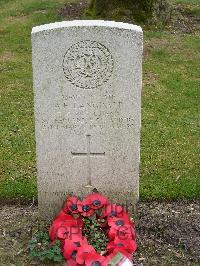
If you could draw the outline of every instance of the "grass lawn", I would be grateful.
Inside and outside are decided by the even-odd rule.
[[[200,196],[199,166],[197,158],[198,145],[198,95],[199,76],[198,65],[200,58],[200,43],[197,34],[172,34],[168,32],[159,32],[147,31],[145,35],[144,80],[142,111],[141,165],[141,179],[140,194],[142,199],[166,199],[195,198]],[[1,144],[0,155],[0,200],[13,198],[31,198],[37,195],[36,183],[35,150],[32,81],[31,56],[31,27],[38,25],[63,20],[58,14],[58,9],[68,1],[64,0],[0,0],[0,95],[1,99],[0,110],[0,140]],[[192,5],[196,11],[199,7],[198,0],[189,1],[179,0],[175,2]]]

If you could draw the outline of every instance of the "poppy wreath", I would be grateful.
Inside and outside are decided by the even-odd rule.
[[[61,251],[67,263],[67,266],[83,265],[88,266],[105,266],[109,265],[113,258],[120,254],[124,258],[132,262],[132,256],[137,247],[135,240],[135,227],[133,222],[122,206],[115,204],[111,204],[106,197],[98,193],[93,193],[88,195],[85,199],[81,200],[75,196],[68,197],[62,209],[54,220],[49,230],[50,239],[52,244],[58,239],[60,242]],[[95,220],[95,222],[104,233],[108,241],[106,244],[105,250],[98,253],[95,249],[89,242],[84,234],[84,225],[86,220],[90,221]]]

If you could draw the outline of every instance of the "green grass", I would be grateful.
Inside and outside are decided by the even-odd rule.
[[[200,44],[196,36],[172,36],[164,32],[161,39],[150,38],[150,42],[153,47],[144,62],[144,68],[145,72],[152,72],[156,74],[155,84],[145,85],[143,93],[142,149],[142,162],[141,193],[142,197],[146,199],[150,197],[161,198],[178,198],[185,197],[189,198],[198,197],[200,193],[199,170],[197,155],[197,148],[199,134],[198,130],[199,122],[198,112],[199,82],[198,78],[199,74],[198,62],[200,59]]]
[[[1,98],[0,113],[1,118],[0,133],[1,142],[0,157],[0,198],[30,198],[36,195],[35,147],[34,128],[33,105],[32,78],[31,55],[31,43],[30,34],[33,26],[56,21],[61,20],[57,13],[57,9],[62,6],[67,1],[63,0],[49,1],[22,0],[12,1],[4,1],[0,0],[0,68],[0,94]]]
[[[148,43],[144,60],[144,83],[142,103],[142,128],[141,151],[141,179],[140,193],[142,199],[163,199],[196,198],[200,196],[199,167],[197,158],[198,128],[198,96],[199,74],[198,70],[199,54],[200,49],[198,35],[174,35],[164,32],[151,32],[145,32],[145,39]],[[0,198],[30,198],[37,195],[36,182],[35,153],[32,80],[30,32],[33,26],[62,20],[57,11],[62,6],[66,3],[66,0],[24,0],[8,1],[0,0],[0,95],[1,99],[0,112],[0,141],[1,145],[0,154]],[[194,4],[196,1],[186,1]]]
[[[200,3],[200,1],[198,0],[170,0],[173,2],[179,4],[184,4],[195,5],[199,5]]]

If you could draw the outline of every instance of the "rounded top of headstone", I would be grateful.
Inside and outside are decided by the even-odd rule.
[[[60,28],[73,27],[85,27],[83,26],[89,27],[93,27],[97,26],[100,27],[117,28],[122,29],[131,30],[142,33],[142,28],[139,26],[127,23],[111,21],[97,20],[76,20],[72,21],[68,21],[58,22],[47,24],[42,25],[38,26],[32,28],[32,34],[37,33],[43,31],[51,30]]]

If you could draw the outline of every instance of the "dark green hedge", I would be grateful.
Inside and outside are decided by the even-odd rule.
[[[100,16],[105,17],[111,15],[116,9],[119,10],[129,10],[131,11],[134,18],[134,19],[139,20],[144,20],[152,16],[153,8],[154,4],[156,0],[91,0],[90,5],[90,9],[96,16]]]

